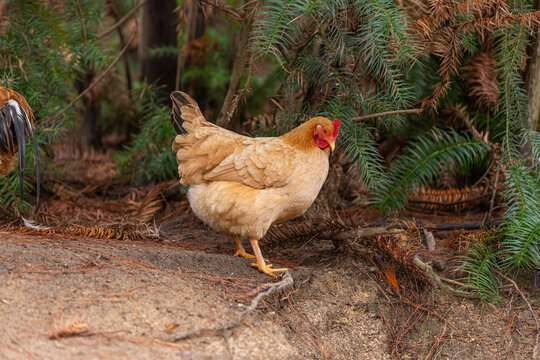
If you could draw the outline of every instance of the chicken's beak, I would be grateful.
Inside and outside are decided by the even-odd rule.
[[[335,142],[331,141],[328,141],[328,144],[331,150],[331,152],[334,152],[335,148]]]

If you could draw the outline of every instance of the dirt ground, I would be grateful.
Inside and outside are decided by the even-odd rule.
[[[247,306],[258,292],[258,286],[274,280],[250,267],[250,260],[233,257],[233,246],[226,237],[201,228],[185,231],[165,241],[127,241],[94,239],[72,236],[0,231],[0,359],[390,359],[399,356],[406,359],[530,359],[534,342],[534,321],[523,301],[510,290],[498,304],[482,308],[478,301],[453,297],[434,289],[425,292],[430,309],[405,304],[386,291],[377,269],[364,260],[335,252],[331,241],[316,239],[286,252],[277,246],[262,251],[274,264],[292,267],[293,286],[260,302],[256,310],[245,317],[240,324],[223,334],[207,333],[174,343],[166,340],[190,330],[217,326],[233,319]]]

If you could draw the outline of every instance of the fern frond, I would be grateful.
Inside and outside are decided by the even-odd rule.
[[[466,135],[461,135],[452,130],[446,132],[436,129],[431,132],[419,137],[416,141],[408,146],[406,152],[397,157],[395,165],[390,170],[389,176],[392,180],[387,188],[376,192],[374,201],[376,206],[385,212],[392,210],[400,210],[404,205],[408,196],[416,194],[420,186],[428,187],[443,171],[449,171],[451,167],[463,167],[473,162],[484,154],[488,146]]]
[[[316,9],[320,1],[298,0],[277,1],[273,0],[266,4],[261,11],[259,19],[255,21],[251,35],[254,57],[258,58],[270,53],[279,60],[297,39],[301,36],[302,30],[301,22]]]
[[[487,246],[482,242],[478,242],[470,247],[467,254],[459,260],[460,264],[459,269],[467,274],[466,280],[467,282],[465,288],[469,288],[477,292],[480,296],[482,303],[488,303],[496,300],[500,297],[498,290],[499,286],[495,271],[499,269],[498,264],[496,251],[493,247]]]
[[[528,147],[526,146],[530,146],[529,154],[528,152],[531,167],[536,176],[540,180],[540,132],[528,129],[525,129],[525,131],[522,142],[520,146],[523,149]]]
[[[501,252],[503,264],[514,269],[529,269],[540,268],[540,185],[537,178],[535,178],[532,172],[520,164],[513,164],[508,170],[506,174],[505,188],[503,194],[508,206],[505,215],[505,222],[502,227],[504,234],[504,238],[501,244]]]
[[[374,129],[363,124],[360,125],[348,119],[342,122],[342,128],[343,134],[340,143],[348,157],[357,167],[360,182],[366,184],[370,190],[383,188],[388,181],[382,165],[384,160],[378,151],[377,145],[372,136]]]
[[[362,62],[368,72],[384,81],[386,95],[401,108],[409,107],[414,100],[412,89],[405,81],[402,66],[413,63],[419,52],[414,45],[414,37],[408,29],[408,22],[405,13],[395,5],[393,1],[385,0],[378,1],[357,1],[356,5],[365,20],[358,37],[359,49],[362,55]]]
[[[175,155],[170,148],[171,140],[176,134],[170,121],[170,107],[158,104],[156,91],[149,86],[145,86],[137,90],[146,93],[145,97],[138,105],[141,119],[143,124],[140,133],[133,135],[132,141],[125,150],[118,153],[116,159],[118,163],[121,173],[129,175],[135,181],[147,180],[156,181],[163,181],[173,179],[177,176],[177,167]]]

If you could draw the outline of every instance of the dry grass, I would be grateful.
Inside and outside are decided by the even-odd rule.
[[[50,339],[59,339],[78,336],[87,336],[92,335],[92,329],[90,325],[76,318],[68,318],[70,319],[63,320],[55,324],[51,332]]]

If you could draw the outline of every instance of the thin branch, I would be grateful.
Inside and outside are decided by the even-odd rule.
[[[485,222],[485,224],[489,224],[490,222],[494,207],[494,202],[496,197],[498,186],[499,175],[501,170],[501,163],[499,160],[499,163],[497,167],[495,179],[493,189],[492,195],[490,200],[489,209]]]
[[[499,275],[511,283],[523,299],[527,305],[531,314],[536,325],[536,329],[535,344],[533,348],[532,357],[533,360],[536,359],[537,351],[539,342],[540,330],[540,325],[537,317],[530,303],[527,299],[524,294],[518,286],[515,281],[501,273],[500,271],[496,271]]]
[[[378,117],[387,116],[397,114],[419,114],[425,109],[421,109],[419,108],[417,109],[409,109],[390,111],[367,115],[356,117],[351,118],[351,120],[356,121],[362,121]]]
[[[257,2],[254,3],[249,0],[246,0],[245,18],[240,38],[239,46],[233,65],[231,77],[225,99],[217,119],[216,124],[222,127],[226,127],[229,123],[231,118],[235,111],[238,104],[240,94],[236,94],[246,63],[250,61],[249,42],[249,37],[256,10]],[[248,74],[248,79],[247,83],[250,78]],[[251,3],[250,7],[247,6]]]
[[[200,0],[201,4],[203,4],[211,6],[221,11],[222,11],[234,19],[238,21],[242,21],[245,20],[243,10],[242,8],[238,9],[232,6],[227,5],[222,2],[224,1],[212,0]]]
[[[128,19],[136,13],[136,11],[146,3],[146,0],[143,0],[131,10],[116,23],[108,29],[100,34],[98,35],[98,39],[100,39],[108,35],[124,24]]]
[[[484,222],[464,223],[456,223],[438,224],[434,224],[419,222],[415,222],[415,226],[419,228],[425,228],[429,230],[441,231],[448,230],[471,230],[478,229],[484,227]],[[502,219],[498,219],[493,222],[492,226],[498,226],[503,222]],[[408,227],[405,225],[406,229]],[[380,224],[381,222],[376,223]],[[384,222],[381,223],[384,225]]]
[[[72,107],[82,98],[109,73],[120,59],[125,53],[129,47],[131,43],[135,38],[137,33],[137,29],[132,35],[125,47],[121,51],[119,54],[105,70],[104,72],[103,72],[93,80],[91,84],[72,101],[63,109],[52,117],[48,118],[46,122],[49,123],[56,119],[62,115],[68,110]]]
[[[352,230],[337,232],[330,235],[328,234],[323,234],[323,237],[330,237],[334,240],[342,241],[346,241],[352,239],[357,239],[365,237],[369,237],[377,235],[384,235],[400,233],[404,231],[403,229],[393,228],[391,224],[390,226],[386,227],[380,227],[360,228]]]
[[[433,282],[436,285],[442,290],[447,292],[453,295],[466,298],[477,299],[481,297],[476,294],[469,293],[464,291],[455,289],[443,283],[443,278],[436,274],[432,267],[428,264],[424,263],[416,254],[412,260],[416,266],[426,273]],[[448,279],[444,279],[445,281]]]
[[[283,279],[276,283],[270,283],[262,285],[261,288],[267,288],[267,290],[258,294],[251,302],[251,304],[234,319],[222,325],[211,328],[202,328],[186,332],[176,337],[170,339],[166,339],[165,341],[176,342],[186,339],[190,337],[200,335],[204,333],[210,333],[221,332],[226,340],[227,339],[226,332],[228,329],[237,325],[242,321],[245,316],[255,310],[261,300],[265,297],[271,294],[282,290],[289,286],[293,285],[294,281],[289,271],[286,271],[283,275]]]

